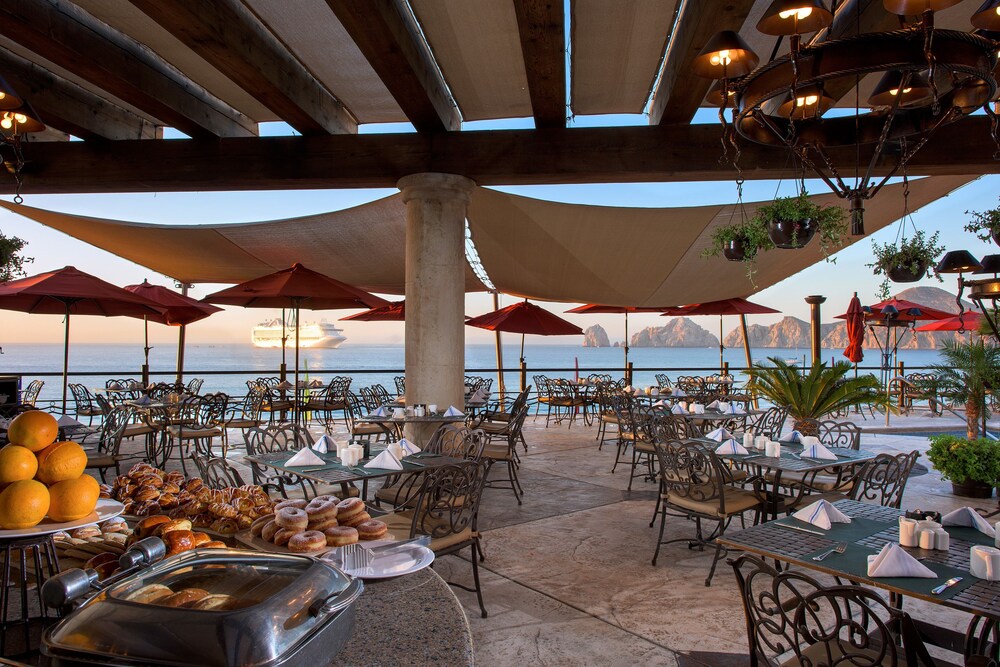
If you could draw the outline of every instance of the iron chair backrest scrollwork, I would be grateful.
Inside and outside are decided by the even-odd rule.
[[[902,453],[895,455],[882,453],[865,463],[854,482],[850,495],[852,499],[862,502],[873,503],[888,507],[900,508],[907,480],[919,455],[918,451],[914,450],[907,454]]]
[[[686,509],[695,505],[712,506],[712,514],[726,515],[725,487],[728,477],[717,455],[702,442],[690,440],[668,440],[655,442],[655,447],[660,467],[660,477],[667,502]]]
[[[21,404],[34,407],[44,383],[42,380],[36,379],[29,383],[27,387],[22,391],[21,398]]]
[[[835,420],[803,420],[811,424],[816,430],[817,436],[822,444],[829,446],[847,448],[855,450],[860,449],[860,442],[862,431],[860,427],[852,422],[839,422]]]
[[[208,458],[198,455],[192,457],[202,479],[210,489],[217,489],[234,488],[244,486],[245,483],[237,469],[224,458],[220,457]]]
[[[393,378],[396,391],[399,396],[405,394],[405,376],[396,376]]]
[[[433,540],[461,533],[468,528],[475,530],[478,511],[490,462],[470,460],[459,464],[443,466],[428,472],[424,477],[413,515],[410,535],[423,534],[430,535]]]
[[[184,388],[186,392],[195,395],[199,394],[202,388],[204,383],[204,379],[200,378],[192,378],[187,384]]]
[[[673,384],[668,375],[663,373],[654,375],[656,380],[657,380],[658,386],[660,390],[673,390]]]
[[[773,440],[779,440],[787,415],[787,409],[776,406],[772,406],[765,411],[760,417],[751,424],[748,424],[748,428],[752,429],[755,435],[764,435]]]
[[[451,457],[479,461],[482,456],[487,439],[486,434],[481,430],[453,424],[446,424],[436,430],[422,451]]]
[[[687,395],[699,395],[705,391],[705,382],[703,378],[696,376],[678,376],[675,385]]]

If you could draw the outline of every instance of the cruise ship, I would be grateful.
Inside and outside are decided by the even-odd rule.
[[[346,339],[338,327],[324,319],[319,322],[312,322],[302,323],[299,327],[299,348],[324,348],[331,349],[339,347]],[[280,318],[275,318],[261,323],[252,328],[251,341],[255,347],[266,348],[277,348],[282,346],[282,322]],[[295,334],[294,321],[289,321],[284,330],[287,337],[287,345],[290,347],[295,345]]]

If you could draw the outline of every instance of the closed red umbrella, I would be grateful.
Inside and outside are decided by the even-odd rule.
[[[124,290],[137,294],[157,304],[162,310],[161,315],[144,317],[144,382],[148,382],[149,351],[148,324],[150,320],[166,325],[182,327],[221,311],[222,309],[199,301],[159,285],[154,285],[145,280],[141,284],[125,286]],[[183,327],[179,336],[177,370],[178,380],[181,376],[183,365]]]
[[[860,300],[855,292],[847,310],[846,317],[846,325],[848,341],[848,345],[842,354],[855,364],[860,363],[863,359],[864,324],[865,316]]]
[[[679,308],[670,309],[664,312],[664,316],[675,315],[689,316],[694,315],[719,315],[720,370],[724,367],[724,351],[722,315],[737,315],[744,316],[752,314],[773,314],[781,312],[772,308],[751,302],[743,298],[737,297],[690,305]],[[745,340],[745,345],[749,351],[749,340]],[[747,363],[750,364],[749,353]]]
[[[293,308],[295,315],[295,383],[298,387],[299,357],[299,309],[325,310],[355,308],[373,308],[389,305],[388,301],[357,288],[307,268],[296,262],[292,267],[238,284],[205,297],[203,302],[246,307],[269,308]]]
[[[70,315],[86,315],[144,317],[160,317],[162,312],[155,303],[68,265],[61,269],[0,284],[0,308],[36,314],[56,314],[65,316],[64,349],[64,364],[62,381],[62,405],[65,413],[67,395]]]

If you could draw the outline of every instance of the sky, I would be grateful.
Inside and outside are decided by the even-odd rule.
[[[60,195],[25,195],[25,205],[74,214],[142,222],[188,224],[262,221],[344,209],[396,193],[395,189],[352,190]],[[808,320],[810,310],[803,297],[817,293],[828,297],[822,320],[830,321],[844,310],[856,290],[864,303],[875,303],[878,280],[865,265],[871,261],[871,241],[890,242],[897,238],[898,222],[836,254],[836,263],[820,263],[753,296],[752,300],[782,310],[780,315],[751,317],[752,323],[771,324],[787,314]],[[2,209],[0,213],[0,232],[27,240],[25,255],[35,260],[26,267],[29,275],[70,265],[121,286],[147,280],[172,287],[169,278]],[[734,202],[737,193],[733,182],[641,183],[497,187],[503,191],[540,199],[570,203],[636,207],[694,206]],[[1000,176],[986,176],[912,214],[916,229],[940,233],[940,243],[949,250],[968,249],[977,257],[1000,251],[963,230],[968,210],[983,211],[997,206]],[[231,308],[188,327],[189,343],[248,342],[252,325],[279,314],[276,310]],[[0,343],[61,343],[64,331],[61,316],[29,315],[0,309]],[[142,339],[142,321],[128,318],[77,317],[72,322],[72,341],[96,343],[131,343]],[[403,323],[339,322],[349,343],[402,344],[404,334]],[[540,304],[583,327],[602,324],[612,341],[623,339],[623,318],[619,315],[567,315],[562,312],[578,304]],[[746,202],[796,194],[792,181],[748,181],[743,188]],[[570,126],[646,123],[644,116],[571,118]],[[492,310],[490,294],[471,294],[466,296],[466,314],[473,316]],[[667,323],[667,319],[654,314],[636,314],[629,318],[630,333]],[[530,118],[511,121],[467,123],[465,129],[499,129],[531,126]],[[176,342],[176,329],[154,324],[149,326],[152,343]],[[310,311],[302,321],[325,318],[333,321],[357,311]],[[493,333],[466,327],[467,343],[492,343]],[[562,337],[528,337],[532,344],[565,344],[581,340]],[[944,284],[926,277],[921,283],[955,291],[955,277],[946,275]],[[198,284],[190,293],[198,299],[225,286]],[[362,126],[362,132],[405,131],[405,126]],[[827,192],[824,183],[807,180],[806,187],[813,195]],[[697,317],[699,324],[717,333],[717,320]],[[726,332],[738,325],[737,318],[726,318]],[[274,126],[261,133],[282,134],[286,129]],[[711,115],[702,113],[695,121],[708,123]],[[501,296],[501,306],[519,299]],[[911,190],[919,189],[919,181],[911,181]]]

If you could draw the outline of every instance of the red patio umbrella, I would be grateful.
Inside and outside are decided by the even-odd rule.
[[[688,305],[684,307],[669,309],[662,316],[677,315],[689,316],[694,315],[719,315],[720,370],[724,367],[724,352],[722,315],[739,315],[744,317],[751,314],[770,314],[781,313],[778,310],[751,302],[743,298],[737,297],[715,301]],[[749,348],[749,341],[744,340],[748,350]]]
[[[982,314],[974,311],[965,311],[960,315],[933,321],[915,328],[914,330],[919,332],[948,331],[963,331],[974,332],[978,330],[983,320]]]
[[[238,284],[205,297],[203,302],[246,307],[269,308],[293,308],[295,315],[295,386],[298,387],[299,362],[299,313],[301,308],[316,310],[326,310],[356,308],[373,308],[388,305],[386,300],[295,263],[289,268]],[[297,414],[297,398],[295,404]]]
[[[467,325],[490,330],[522,334],[521,349],[521,358],[523,362],[524,334],[548,335],[583,335],[582,328],[561,318],[546,310],[525,300],[525,301],[469,319]]]
[[[664,308],[652,307],[614,306],[598,304],[587,304],[565,311],[566,313],[589,314],[624,314],[624,341],[623,345],[625,366],[625,372],[628,373],[629,338],[628,327],[628,317],[629,313],[637,313],[662,312]]]
[[[852,362],[856,364],[863,360],[864,323],[865,315],[860,300],[855,292],[845,315],[848,340],[848,345],[842,354]]]
[[[177,373],[178,379],[181,377],[183,364],[183,326],[205,318],[223,309],[199,301],[159,285],[154,285],[145,280],[141,284],[125,286],[124,290],[137,294],[157,304],[162,311],[160,315],[144,317],[144,348],[143,383],[148,382],[149,351],[148,324],[149,320],[170,326],[182,327],[179,337],[178,348]]]
[[[60,314],[65,316],[64,347],[64,364],[62,380],[62,402],[64,413],[66,406],[68,375],[70,315],[128,316],[137,318],[162,316],[156,303],[70,266],[60,269],[0,284],[0,308],[30,313],[45,314]]]
[[[386,305],[374,308],[352,315],[340,318],[341,321],[353,320],[360,321],[405,321],[405,301],[398,301],[396,302],[390,302]]]

